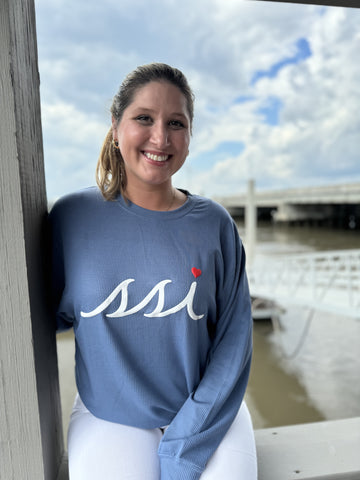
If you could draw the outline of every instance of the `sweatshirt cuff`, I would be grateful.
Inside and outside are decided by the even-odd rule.
[[[198,466],[185,462],[181,462],[174,457],[166,456],[160,456],[160,467],[161,473],[160,480],[199,480],[202,472]]]

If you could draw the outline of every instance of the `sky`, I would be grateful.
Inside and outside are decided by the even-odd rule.
[[[138,66],[155,61],[167,63],[183,70],[195,94],[195,116],[189,156],[183,167],[174,177],[174,185],[208,197],[232,195],[245,192],[248,179],[254,179],[259,190],[360,182],[360,63],[358,59],[360,48],[360,9],[242,0],[116,0],[35,0],[37,30],[43,136],[47,193],[50,201],[68,193],[95,184],[95,168],[102,143],[111,123],[110,108],[113,98],[126,74]]]

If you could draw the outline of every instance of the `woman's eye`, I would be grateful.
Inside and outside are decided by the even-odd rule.
[[[181,121],[177,120],[173,120],[169,122],[169,125],[174,128],[176,129],[180,129],[185,127],[185,126]]]
[[[152,120],[150,116],[146,115],[140,115],[136,117],[136,120],[140,122],[140,123],[147,124],[151,123]]]

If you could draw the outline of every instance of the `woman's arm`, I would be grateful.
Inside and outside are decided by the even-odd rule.
[[[50,261],[50,274],[51,290],[51,309],[54,319],[56,319],[56,326],[57,332],[65,331],[71,328],[73,324],[73,319],[64,311],[59,310],[65,285],[64,251],[62,229],[61,209],[56,203],[49,215],[48,221],[49,241],[49,247],[50,253],[49,257]]]
[[[199,478],[207,463],[231,425],[241,405],[249,377],[252,349],[252,323],[250,298],[245,268],[245,254],[236,227],[233,222],[225,235],[223,246],[223,273],[217,293],[218,315],[216,332],[207,368],[197,388],[188,398],[166,431],[159,447],[159,454],[161,465],[161,480],[195,480]]]

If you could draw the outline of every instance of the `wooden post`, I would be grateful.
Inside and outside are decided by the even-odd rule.
[[[42,244],[44,222],[47,206],[44,175],[42,141],[34,0],[1,0],[0,7],[0,267],[0,480],[54,480],[58,477],[63,451],[62,429],[54,326],[47,311],[46,292]]]

